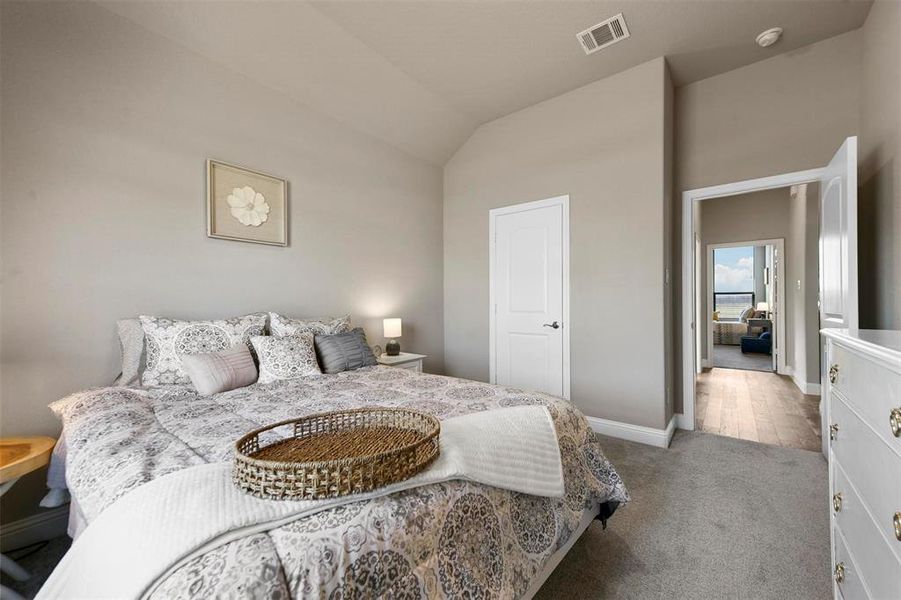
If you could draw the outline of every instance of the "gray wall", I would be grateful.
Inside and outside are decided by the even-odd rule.
[[[664,313],[664,251],[665,60],[658,59],[481,126],[445,167],[444,192],[445,328],[445,366],[450,375],[480,380],[489,378],[488,337],[488,212],[491,208],[567,194],[571,203],[571,307],[572,399],[587,415],[658,428],[665,427]]]
[[[819,184],[815,183],[804,186],[797,186],[791,194],[790,207],[790,216],[792,247],[786,253],[794,278],[786,279],[786,286],[794,295],[794,303],[786,309],[793,313],[796,326],[794,332],[794,359],[792,363],[796,380],[814,384],[820,384],[820,352],[818,295],[819,243]]]
[[[689,189],[825,166],[845,138],[859,132],[860,61],[861,31],[857,30],[735,70],[678,88],[675,99],[675,176],[677,196]],[[681,335],[682,293],[681,269],[676,269],[674,317],[677,335]],[[681,209],[674,213],[674,259],[681,266]],[[676,412],[681,412],[681,344],[676,344]]]
[[[862,29],[862,91],[860,101],[860,145],[859,243],[860,326],[866,328],[901,329],[901,40],[901,2],[894,0],[876,0]]]
[[[403,348],[428,354],[427,370],[440,372],[443,366],[442,257],[442,172],[431,166],[310,111],[283,96],[142,29],[92,3],[2,3],[2,11],[2,294],[2,435],[57,434],[60,426],[45,406],[52,401],[77,390],[110,382],[117,375],[119,354],[114,320],[143,313],[190,318],[223,317],[272,308],[296,316],[352,312],[355,323],[366,326],[372,343],[382,343],[380,317],[397,316],[404,318]],[[290,183],[290,248],[280,248],[209,239],[205,235],[204,159],[214,157],[284,176]],[[17,517],[16,499],[4,497],[4,521]]]

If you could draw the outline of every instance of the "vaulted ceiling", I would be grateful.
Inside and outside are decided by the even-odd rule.
[[[631,0],[407,1],[334,0],[306,2],[101,2],[107,9],[286,95],[315,110],[433,164],[443,165],[480,124],[661,56],[666,56],[677,87],[860,27],[869,11],[871,0]],[[574,34],[622,11],[632,37],[587,57]],[[775,25],[786,29],[782,40],[770,48],[760,48],[753,41],[759,32]]]

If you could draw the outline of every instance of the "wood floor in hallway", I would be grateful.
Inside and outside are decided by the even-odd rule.
[[[820,451],[820,430],[819,397],[802,394],[790,377],[775,374],[745,370],[714,368],[705,370],[697,379],[696,428],[701,431],[768,444],[816,451]]]

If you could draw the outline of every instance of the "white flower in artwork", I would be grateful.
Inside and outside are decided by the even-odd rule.
[[[242,188],[234,188],[227,199],[232,216],[241,223],[246,226],[258,226],[267,221],[270,207],[263,195],[249,186],[245,186]]]

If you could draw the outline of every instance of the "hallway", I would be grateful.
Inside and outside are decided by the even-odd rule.
[[[697,378],[696,428],[700,431],[785,447],[820,451],[820,431],[819,396],[803,395],[789,377],[757,371],[716,368],[704,370]]]

